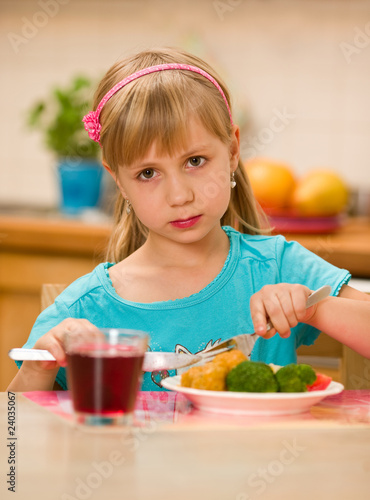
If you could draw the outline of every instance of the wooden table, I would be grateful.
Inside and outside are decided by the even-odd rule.
[[[341,402],[312,408],[310,413],[278,418],[221,417],[204,414],[191,410],[181,398],[166,399],[157,392],[157,411],[144,412],[144,426],[136,427],[131,431],[91,430],[75,426],[72,422],[32,401],[20,393],[16,395],[16,440],[9,439],[6,421],[8,396],[5,392],[0,394],[1,477],[0,498],[16,498],[22,500],[78,499],[181,500],[248,500],[260,498],[278,500],[292,499],[364,500],[369,498],[370,484],[370,391],[358,391],[351,407]],[[7,459],[10,452],[6,444],[15,442],[16,464],[16,496],[7,491],[6,475],[9,469]],[[147,393],[146,404],[152,399],[151,393]]]

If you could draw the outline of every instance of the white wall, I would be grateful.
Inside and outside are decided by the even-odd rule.
[[[248,142],[244,137],[242,148],[245,157],[256,153],[289,162],[299,175],[311,167],[327,166],[337,170],[352,187],[370,187],[369,164],[370,154],[370,0],[193,0],[172,1],[168,0],[107,1],[81,0],[0,0],[0,25],[1,97],[0,204],[14,203],[48,207],[57,204],[57,193],[53,167],[54,158],[44,150],[39,135],[25,127],[25,111],[54,84],[66,84],[72,75],[82,71],[96,78],[121,56],[154,45],[174,45],[183,47],[205,58],[219,70],[234,94],[234,119],[249,123],[253,139]]]

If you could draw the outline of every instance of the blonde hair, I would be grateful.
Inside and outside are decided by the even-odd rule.
[[[144,156],[152,144],[156,143],[158,154],[172,154],[185,144],[189,119],[195,114],[207,131],[215,135],[225,144],[229,144],[232,130],[229,114],[221,93],[211,82],[199,74],[188,71],[175,70],[154,73],[146,75],[120,90],[104,105],[100,117],[101,129],[100,136],[103,158],[116,177],[120,166],[131,164]],[[221,87],[231,108],[229,93],[224,83],[209,65],[197,57],[179,49],[165,48],[144,51],[117,63],[110,68],[101,82],[95,94],[94,110],[105,94],[117,83],[133,73],[147,67],[159,64],[180,63],[199,67],[215,78]],[[229,206],[221,220],[221,224],[236,227],[242,232],[252,234],[266,233],[266,229],[261,229],[262,212],[256,204],[249,181],[240,159],[235,175],[236,187],[232,190]],[[107,252],[107,260],[117,262],[127,257],[137,249],[146,241],[148,230],[140,221],[132,210],[128,215],[125,210],[125,200],[119,192],[115,208],[115,222]]]

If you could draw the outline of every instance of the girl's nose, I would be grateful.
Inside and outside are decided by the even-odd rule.
[[[166,192],[167,202],[172,206],[180,206],[192,201],[194,198],[194,193],[191,185],[189,179],[185,179],[183,175],[173,175],[167,179],[166,187],[167,193]]]

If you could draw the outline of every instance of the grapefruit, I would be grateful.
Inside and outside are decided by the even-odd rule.
[[[253,192],[259,204],[265,209],[276,210],[283,209],[289,206],[290,200],[296,183],[290,166],[284,163],[262,158],[256,158],[245,163],[245,167],[252,187]]]
[[[292,205],[299,215],[306,216],[330,216],[339,214],[344,210],[347,204],[349,195],[347,186],[340,176],[336,173],[332,171],[323,169],[318,169],[310,172],[298,182],[292,196]]]

